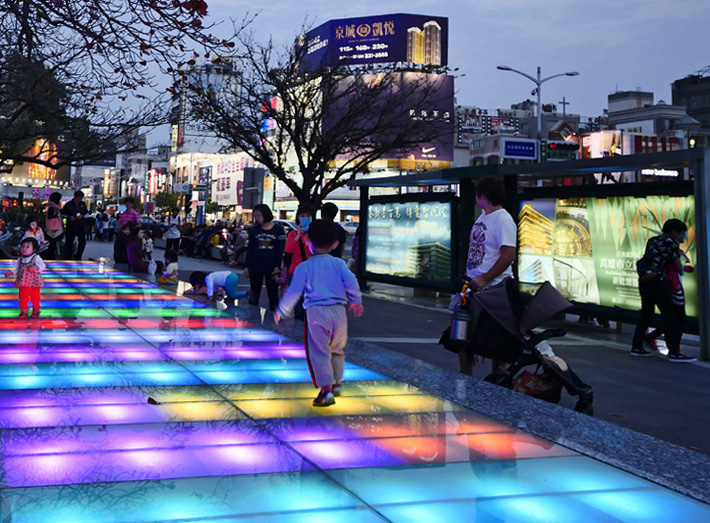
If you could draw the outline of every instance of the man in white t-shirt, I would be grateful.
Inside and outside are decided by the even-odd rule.
[[[512,217],[502,206],[505,199],[505,189],[501,179],[493,177],[485,177],[476,182],[476,203],[483,211],[471,229],[468,255],[466,265],[466,274],[470,279],[469,286],[475,290],[485,289],[513,276],[511,265],[516,257],[517,227]],[[472,375],[474,356],[470,350],[461,350],[459,354],[460,372],[467,375]],[[492,373],[499,373],[502,369],[502,362],[492,360]]]
[[[517,228],[512,216],[501,206],[506,196],[502,180],[492,177],[486,177],[479,180],[476,184],[476,202],[483,212],[476,221],[470,232],[470,241],[466,267],[466,275],[471,279],[470,286],[474,289],[482,289],[496,284],[513,275],[511,266],[515,258],[517,239]]]
[[[180,228],[182,224],[181,220],[178,216],[180,209],[176,207],[172,209],[171,214],[166,220],[164,224],[167,228],[163,236],[166,241],[166,252],[171,249],[173,249],[177,252],[179,251],[181,232]]]

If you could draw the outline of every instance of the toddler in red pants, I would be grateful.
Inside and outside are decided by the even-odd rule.
[[[5,273],[5,277],[10,277],[15,276],[15,288],[19,288],[19,293],[20,313],[19,318],[23,319],[28,317],[29,302],[31,301],[33,305],[33,310],[30,318],[38,318],[40,314],[40,290],[43,285],[43,281],[41,271],[45,269],[46,265],[42,259],[37,253],[39,245],[36,239],[32,237],[26,237],[21,241],[20,248],[21,257],[18,260],[16,270]]]

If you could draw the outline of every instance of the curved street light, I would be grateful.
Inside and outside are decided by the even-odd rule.
[[[541,67],[537,66],[537,77],[528,74],[510,67],[508,66],[500,65],[496,68],[503,71],[510,71],[521,75],[527,78],[537,85],[536,86],[532,93],[537,95],[537,140],[541,139],[542,133],[541,104],[541,84],[556,77],[567,76],[578,76],[580,73],[576,71],[556,74],[545,78],[541,78]]]

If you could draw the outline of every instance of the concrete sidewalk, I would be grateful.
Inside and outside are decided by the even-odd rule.
[[[702,362],[692,363],[671,363],[659,353],[647,358],[633,358],[629,354],[633,325],[623,325],[618,329],[613,321],[609,329],[578,323],[576,316],[568,316],[567,321],[554,324],[568,330],[567,336],[550,341],[553,348],[585,382],[593,387],[595,395],[595,417],[614,424],[710,455],[710,417],[706,414],[710,402],[710,364]],[[415,294],[412,289],[373,283],[364,298],[365,314],[362,318],[350,318],[350,341],[372,343],[447,369],[458,370],[458,358],[437,344],[440,334],[449,323],[448,298]],[[186,280],[192,270],[214,271],[227,269],[217,261],[182,257],[179,263],[181,280]],[[84,258],[112,257],[112,245],[108,243],[89,242]],[[698,355],[698,337],[685,335],[682,344],[687,354]],[[487,361],[475,366],[474,376],[481,379],[491,371]],[[576,400],[563,392],[562,405],[572,408]],[[240,281],[240,287],[248,288],[247,281]],[[161,260],[162,250],[157,250],[156,257]],[[260,305],[265,306],[265,291]]]

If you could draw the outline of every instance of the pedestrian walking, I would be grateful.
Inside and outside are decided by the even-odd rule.
[[[285,248],[284,257],[284,261],[280,276],[280,281],[283,293],[285,292],[293,277],[294,272],[298,266],[309,258],[312,254],[308,237],[308,230],[314,215],[312,206],[301,204],[297,210],[296,217],[297,230],[288,232]],[[300,300],[295,307],[295,317],[298,319],[303,319],[305,314],[302,304],[302,300]]]
[[[646,337],[646,329],[653,323],[656,306],[661,311],[662,330],[665,334],[669,362],[696,362],[696,358],[686,355],[679,346],[686,321],[685,303],[681,277],[684,270],[680,246],[687,238],[687,225],[679,219],[669,219],[664,223],[661,235],[650,238],[647,242],[643,258],[637,264],[639,276],[638,283],[641,300],[641,318],[635,329],[630,355],[635,356],[650,356],[651,352],[642,347],[645,341],[652,346],[651,340]]]
[[[69,260],[81,260],[86,244],[86,236],[85,232],[84,219],[88,214],[88,209],[83,199],[85,195],[82,191],[76,191],[73,198],[63,206],[61,212],[66,218],[66,225],[64,259]],[[75,252],[74,250],[74,244],[76,240],[78,244]]]
[[[333,249],[330,254],[337,257],[342,258],[346,243],[347,243],[347,233],[343,227],[335,221],[335,217],[337,216],[339,209],[333,202],[326,202],[321,208],[321,218],[335,222],[338,229],[338,246]]]
[[[49,244],[45,257],[49,260],[54,260],[58,258],[58,243],[64,235],[64,229],[62,221],[62,216],[60,204],[62,196],[58,191],[51,193],[47,204],[45,220],[46,230],[46,234]]]
[[[280,225],[273,223],[273,215],[269,207],[265,204],[259,204],[254,207],[252,214],[256,223],[250,230],[245,263],[246,267],[244,275],[250,279],[251,296],[249,304],[258,305],[261,293],[262,285],[266,285],[270,310],[275,310],[279,300],[278,285],[275,281],[282,259],[286,241],[286,235],[284,230]]]
[[[306,314],[306,354],[314,385],[321,390],[312,403],[318,408],[335,404],[335,397],[341,394],[345,357],[344,350],[347,343],[347,318],[345,306],[349,304],[350,311],[357,317],[363,314],[362,298],[356,278],[343,260],[329,254],[337,242],[337,228],[331,220],[315,220],[309,226],[309,239],[313,255],[296,268],[292,281],[273,315],[276,322],[289,315],[303,295]]]
[[[134,208],[135,202],[134,198],[130,197],[126,197],[124,200],[124,204],[126,208],[120,215],[119,222],[121,227],[126,224],[132,222],[136,224],[136,226],[140,226],[140,217],[138,213]]]
[[[512,217],[502,206],[505,200],[505,188],[500,178],[490,176],[479,179],[476,183],[476,203],[482,212],[471,229],[469,247],[466,265],[466,276],[470,279],[469,287],[474,290],[481,290],[497,284],[513,276],[512,265],[516,255],[517,227]],[[461,373],[472,376],[474,357],[472,350],[462,350],[458,352]],[[500,373],[501,362],[493,361],[493,373]]]
[[[182,219],[179,216],[180,209],[178,207],[174,207],[171,212],[170,216],[168,216],[164,223],[166,230],[163,236],[166,241],[165,251],[172,249],[178,251],[180,247]]]

